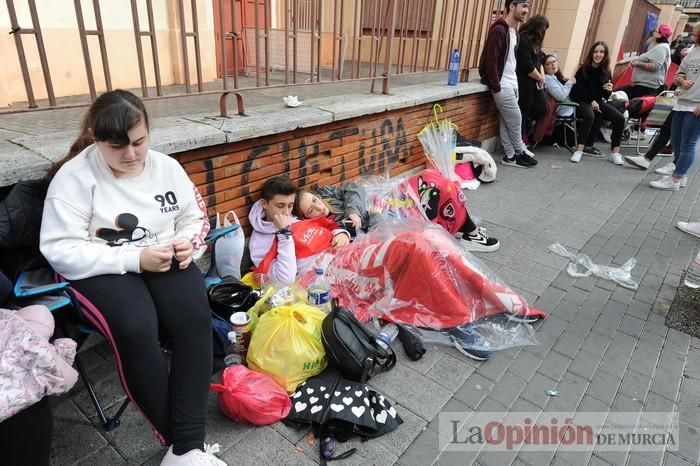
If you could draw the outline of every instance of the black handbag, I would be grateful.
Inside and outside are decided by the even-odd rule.
[[[234,312],[247,312],[257,301],[260,297],[260,293],[249,286],[242,283],[238,280],[234,278],[225,278],[219,283],[209,288],[208,293],[208,298],[210,306],[215,313],[224,319],[228,320]]]
[[[322,323],[322,341],[329,363],[340,371],[345,378],[363,383],[378,373],[393,368],[396,362],[396,357],[391,347],[384,347],[379,344],[377,338],[364,327],[349,310],[338,306],[338,301],[334,298],[332,302],[332,311],[324,319]]]

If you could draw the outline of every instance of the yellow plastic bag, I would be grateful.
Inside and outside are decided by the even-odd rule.
[[[326,367],[327,361],[324,348],[321,341],[321,325],[326,313],[306,304],[297,303],[290,306],[279,306],[265,313],[260,317],[251,339],[247,355],[247,360],[249,368],[269,375],[290,393],[294,392],[298,385],[310,377],[318,374]]]

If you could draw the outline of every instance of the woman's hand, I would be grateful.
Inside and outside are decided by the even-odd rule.
[[[613,86],[612,82],[608,82],[604,84],[603,85],[603,89],[606,91],[612,92],[613,88]]]
[[[597,101],[593,101],[591,104],[593,111],[600,112],[600,107]]]
[[[352,213],[347,216],[347,219],[351,221],[353,225],[356,230],[360,229],[362,222],[361,217],[356,213]]]
[[[695,109],[693,113],[696,118],[700,118],[700,105],[698,105]]]
[[[193,247],[192,243],[188,240],[181,239],[173,241],[174,256],[179,262],[179,269],[182,270],[186,269],[192,261]]]
[[[158,245],[143,248],[140,253],[140,266],[142,271],[157,272],[166,272],[170,270],[173,254],[172,250],[166,246]]]
[[[690,80],[683,78],[680,83],[680,87],[686,90],[690,89],[694,84],[694,81]]]
[[[349,236],[347,234],[343,233],[338,233],[333,237],[331,245],[333,247],[340,247],[347,246],[350,242]]]

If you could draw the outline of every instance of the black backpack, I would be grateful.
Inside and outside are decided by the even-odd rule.
[[[382,371],[392,369],[396,362],[396,357],[391,347],[384,347],[379,344],[377,338],[364,327],[349,310],[338,306],[338,301],[334,298],[332,302],[332,311],[324,319],[322,323],[322,341],[329,363],[340,371],[345,378],[364,383],[371,377]]]

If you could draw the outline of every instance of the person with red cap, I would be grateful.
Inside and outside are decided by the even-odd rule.
[[[632,80],[633,85],[628,92],[630,99],[650,95],[657,95],[663,88],[668,70],[671,62],[671,52],[668,40],[671,36],[673,32],[672,27],[667,24],[663,24],[652,32],[652,45],[650,49],[643,54],[633,58],[629,63],[633,70]]]

